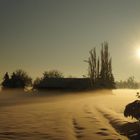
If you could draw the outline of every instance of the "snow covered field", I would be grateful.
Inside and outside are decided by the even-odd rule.
[[[139,125],[135,121],[128,118],[124,118],[123,113],[126,104],[130,103],[136,99],[136,92],[139,90],[128,90],[118,90],[108,91],[106,90],[83,93],[62,93],[58,92],[54,93],[50,93],[46,92],[46,96],[42,95],[37,95],[40,93],[35,93],[35,96],[31,93],[19,93],[22,91],[12,91],[0,92],[0,140],[125,140],[129,139],[136,140],[140,139],[138,133],[139,129]]]

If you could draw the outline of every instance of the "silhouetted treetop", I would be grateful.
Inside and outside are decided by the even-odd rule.
[[[5,74],[4,79],[2,83],[3,88],[25,88],[23,87],[30,86],[32,84],[32,80],[25,71],[21,70],[15,70],[17,71],[13,72],[10,78],[9,77],[8,73]]]
[[[35,88],[39,88],[43,85],[46,85],[47,87],[46,83],[48,80],[49,79],[53,79],[51,78],[55,79],[64,78],[63,74],[59,71],[57,70],[49,70],[51,71],[46,71],[44,72],[42,77],[40,78],[36,78],[36,80],[34,82],[33,87]]]
[[[56,70],[52,70],[48,71],[45,71],[43,74],[43,79],[52,78],[63,78],[64,77],[62,73],[60,71]]]
[[[6,72],[3,78],[2,85],[2,87],[8,88],[10,84],[10,80],[8,72]]]

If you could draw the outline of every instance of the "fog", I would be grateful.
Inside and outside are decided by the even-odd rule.
[[[127,137],[125,133],[121,128],[127,128],[128,131],[131,127],[127,127],[130,122],[134,124],[136,120],[133,120],[129,118],[125,118],[123,115],[124,107],[130,102],[136,100],[136,92],[140,90],[126,90],[101,90],[85,92],[72,92],[50,91],[33,91],[11,90],[1,91],[0,94],[0,139],[21,139],[25,140],[29,139],[36,140],[40,139],[55,140],[53,139],[62,140],[75,140],[79,139],[84,140],[88,140],[99,139],[97,140],[110,139],[115,140],[122,139],[130,139],[129,134]]]

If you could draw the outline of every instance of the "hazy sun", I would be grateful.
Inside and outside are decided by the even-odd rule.
[[[136,52],[137,57],[140,59],[140,48],[138,48]]]

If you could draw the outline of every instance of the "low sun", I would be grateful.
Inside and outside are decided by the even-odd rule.
[[[140,48],[138,48],[136,52],[137,57],[140,59]]]

